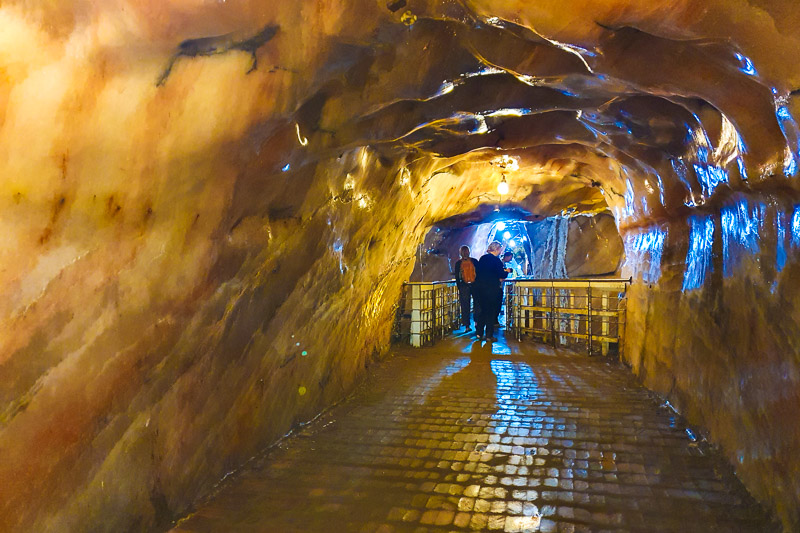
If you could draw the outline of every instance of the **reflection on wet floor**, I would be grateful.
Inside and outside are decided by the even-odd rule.
[[[286,441],[226,485],[173,530],[177,532],[307,532],[582,531],[778,531],[734,476],[730,466],[714,451],[698,445],[670,410],[660,407],[623,367],[603,360],[524,343],[478,343],[463,335],[427,349],[399,349],[396,357],[382,365],[352,398]]]

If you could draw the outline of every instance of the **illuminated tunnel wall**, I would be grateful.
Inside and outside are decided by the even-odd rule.
[[[724,451],[751,492],[779,515],[789,532],[800,525],[800,333],[799,168],[800,13],[794,0],[588,0],[570,3],[481,0],[204,1],[199,0],[5,1],[0,6],[0,234],[0,531],[153,530],[165,525],[271,442],[341,398],[388,349],[394,308],[426,234],[437,222],[502,203],[542,216],[612,213],[625,250],[620,275],[631,277],[626,358],[646,385],[665,395]],[[497,186],[505,176],[510,191],[498,199]]]

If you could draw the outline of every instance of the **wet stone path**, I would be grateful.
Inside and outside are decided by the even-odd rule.
[[[479,345],[466,338],[453,338],[425,350],[399,348],[395,357],[380,366],[354,396],[270,451],[175,526],[174,532],[358,532],[541,531],[545,532],[600,531],[747,532],[776,530],[763,510],[755,503],[718,453],[692,441],[683,422],[642,388],[625,368],[602,360],[531,344],[501,343]]]

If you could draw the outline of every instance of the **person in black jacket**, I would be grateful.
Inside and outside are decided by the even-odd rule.
[[[470,256],[470,248],[465,245],[460,248],[460,258],[455,264],[454,269],[454,273],[459,294],[459,298],[461,310],[461,320],[462,324],[465,328],[465,332],[471,331],[471,323],[470,318],[471,302],[474,298],[472,292],[472,286],[475,280],[478,261]],[[462,268],[462,263],[468,263],[472,265],[472,268]],[[476,304],[476,316],[478,311]],[[465,273],[468,279],[465,279]]]
[[[484,340],[496,341],[494,334],[495,321],[499,313],[502,301],[502,280],[508,276],[510,269],[505,268],[499,256],[503,250],[503,246],[499,241],[494,241],[488,245],[487,253],[478,260],[476,281],[473,285],[473,292],[480,308],[479,314],[476,318],[476,332],[479,339]]]

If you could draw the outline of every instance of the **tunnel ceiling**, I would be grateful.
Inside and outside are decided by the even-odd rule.
[[[797,175],[798,135],[793,116],[798,106],[790,91],[800,86],[798,33],[789,21],[799,18],[786,2],[684,2],[636,8],[620,2],[581,2],[569,7],[560,3],[423,1],[351,2],[339,12],[324,13],[336,21],[319,20],[330,34],[317,37],[315,65],[270,66],[276,74],[308,77],[306,96],[287,117],[297,135],[315,154],[327,154],[367,144],[391,158],[399,153],[431,154],[440,160],[440,168],[421,180],[443,173],[460,180],[506,175],[513,188],[509,200],[529,211],[546,217],[570,207],[572,212],[597,212],[610,206],[623,226],[638,220],[677,216],[741,188],[760,187],[771,181]],[[284,50],[297,40],[301,29],[287,20],[283,10],[276,10],[265,27],[277,29],[273,46]],[[517,158],[520,170],[506,171],[495,164],[502,153]],[[483,201],[499,202],[488,185]],[[364,15],[353,20],[351,10]],[[178,67],[170,75],[184,75]]]
[[[271,3],[257,1],[213,2],[183,0],[163,3],[75,3],[71,6],[4,2],[9,53],[4,71],[13,79],[52,57],[63,40],[66,57],[95,64],[95,71],[59,72],[65,82],[72,74],[85,89],[64,112],[93,106],[89,96],[109,83],[105,73],[121,71],[128,78],[152,82],[135,90],[152,93],[155,105],[175,105],[190,88],[217,105],[249,109],[250,121],[226,129],[215,142],[251,147],[241,155],[253,176],[299,168],[361,146],[371,146],[386,162],[404,160],[415,184],[449,177],[478,191],[465,211],[482,202],[511,202],[534,214],[549,216],[563,211],[596,212],[611,208],[621,227],[645,219],[671,218],[725,197],[731,189],[796,186],[785,178],[798,174],[797,98],[791,92],[800,87],[800,16],[792,1],[731,0],[634,3],[621,1],[533,2],[386,0],[375,1]],[[520,169],[510,173],[494,164],[502,153],[517,158]],[[492,192],[503,174],[512,186],[509,198],[497,198]],[[429,156],[437,158],[434,167],[417,168],[413,163]],[[31,20],[43,30],[27,31]]]

